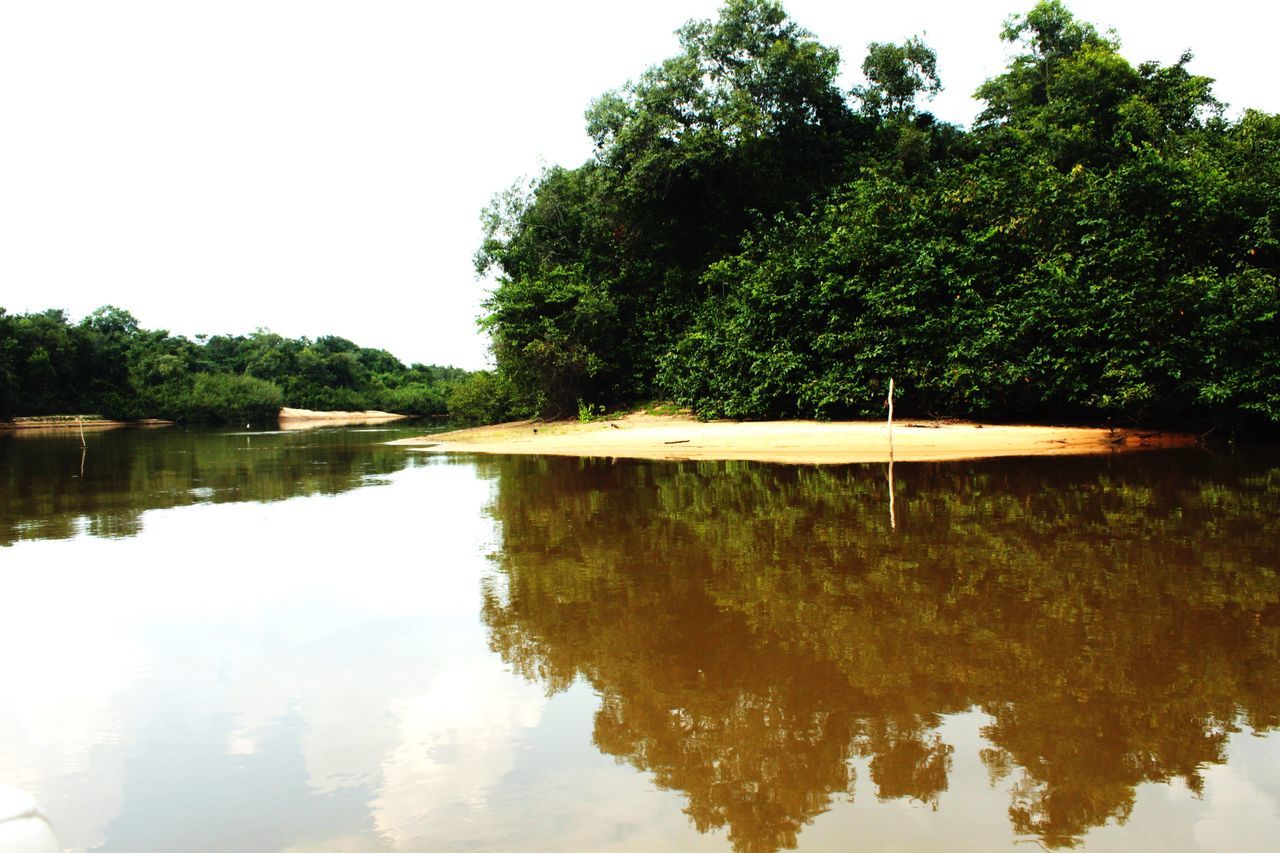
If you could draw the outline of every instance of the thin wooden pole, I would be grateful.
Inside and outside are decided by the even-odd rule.
[[[891,461],[893,457],[893,414],[894,382],[893,378],[890,378],[887,402],[888,408],[888,418],[887,423],[888,429],[889,451]]]
[[[890,512],[891,529],[896,530],[895,496],[894,491],[894,477],[893,468],[894,462],[891,455],[888,465],[889,514]]]
[[[83,424],[82,417],[77,416],[77,421],[79,428],[79,432],[82,444],[82,454],[80,466],[80,479],[83,480],[84,476],[85,461],[87,453],[87,446],[83,430]]]

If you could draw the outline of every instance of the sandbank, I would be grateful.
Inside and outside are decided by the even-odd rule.
[[[496,454],[535,454],[673,460],[745,460],[807,464],[841,464],[888,461],[890,457],[889,431],[885,422],[825,422],[803,421],[746,422],[719,421],[701,422],[689,417],[635,413],[614,420],[585,423],[574,421],[536,422],[522,421],[398,440],[388,443],[436,452]],[[892,458],[896,461],[936,461],[995,457],[1109,453],[1195,445],[1196,436],[1146,430],[1010,425],[910,420],[894,422],[892,433]]]
[[[0,421],[0,432],[11,432],[15,434],[32,435],[54,432],[79,431],[100,431],[123,428],[147,428],[172,426],[174,422],[169,420],[155,419],[117,420],[94,417],[82,418],[75,416],[52,416],[50,417],[21,417],[8,421]]]
[[[291,429],[304,429],[325,426],[349,426],[393,421],[407,418],[407,415],[391,413],[376,410],[354,411],[321,411],[282,407],[278,414],[278,422]]]

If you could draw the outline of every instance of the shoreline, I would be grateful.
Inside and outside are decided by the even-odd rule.
[[[342,420],[346,418],[366,418],[372,420],[402,420],[409,415],[398,415],[392,411],[379,411],[375,409],[367,409],[363,411],[353,411],[302,409],[290,409],[285,405],[275,416],[281,420]]]
[[[354,411],[326,410],[310,410],[286,407],[282,407],[277,414],[277,420],[338,420],[361,419],[372,421],[377,420],[394,420],[407,419],[409,415],[397,414],[376,410]]]
[[[340,411],[308,410],[285,407],[280,409],[277,418],[277,423],[282,429],[305,430],[325,427],[354,426],[386,423],[406,419],[410,416],[374,410],[358,411]]]
[[[100,430],[130,427],[162,427],[175,425],[175,421],[160,419],[121,420],[98,418],[90,420],[80,420],[73,417],[56,416],[47,418],[37,417],[29,417],[17,418],[12,421],[0,421],[0,431],[47,430]]]
[[[700,422],[691,417],[633,413],[621,418],[588,423],[570,420],[547,422],[519,421],[393,441],[387,444],[430,452],[601,457],[667,460],[740,460],[802,464],[841,464],[896,461],[945,461],[996,457],[1101,454],[1197,445],[1195,435],[1142,430],[1024,425],[998,425],[970,422],[894,421],[892,455],[885,421],[821,422],[810,421]]]
[[[10,433],[44,431],[99,431],[122,428],[148,428],[174,426],[176,421],[158,418],[124,419],[103,418],[98,416],[55,415],[51,416],[26,416],[7,421],[0,421],[0,433]],[[282,407],[275,417],[278,421],[291,424],[295,429],[310,426],[332,426],[387,422],[405,419],[411,416],[375,410],[357,411],[319,411]]]

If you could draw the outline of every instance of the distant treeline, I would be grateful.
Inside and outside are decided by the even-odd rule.
[[[155,417],[198,422],[233,422],[274,417],[280,406],[325,410],[382,410],[415,415],[447,415],[451,396],[457,396],[459,420],[484,417],[467,411],[468,387],[485,380],[459,368],[416,364],[408,367],[384,350],[360,347],[342,337],[286,338],[262,329],[248,335],[198,335],[194,340],[141,328],[129,312],[108,305],[73,324],[63,310],[11,315],[0,307],[0,418],[91,412],[113,418]]]
[[[1212,94],[1211,79],[1188,71],[1189,52],[1170,64],[1128,62],[1115,38],[1076,18],[1060,2],[1044,2],[1006,21],[1002,36],[1016,52],[1006,69],[977,89],[983,108],[969,129],[939,121],[918,104],[941,88],[934,52],[918,38],[868,45],[862,85],[845,92],[836,84],[841,59],[768,0],[728,0],[715,20],[690,22],[678,31],[683,51],[590,104],[586,123],[597,152],[578,168],[554,167],[496,197],[484,214],[487,231],[476,265],[497,279],[484,319],[499,370],[489,381],[510,412],[552,414],[640,398],[673,398],[707,416],[844,418],[879,414],[888,378],[895,377],[905,414],[1273,428],[1280,422],[1280,116],[1249,110],[1233,121]]]

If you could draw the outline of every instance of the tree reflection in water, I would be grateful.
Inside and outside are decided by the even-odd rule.
[[[794,847],[805,824],[856,789],[853,761],[866,758],[875,797],[913,799],[938,809],[954,751],[937,733],[942,716],[978,707],[990,716],[982,759],[993,780],[1010,779],[1012,831],[1052,846],[1075,845],[1091,827],[1130,816],[1138,783],[1179,779],[1198,792],[1202,766],[1223,761],[1227,735],[1242,726],[1270,731],[1280,715],[1280,583],[1275,574],[1280,536],[1280,460],[1163,453],[1099,459],[1053,459],[897,466],[896,530],[892,529],[883,466],[826,469],[737,463],[642,463],[512,457],[476,461],[496,485],[492,509],[502,540],[482,607],[493,648],[519,672],[556,693],[582,676],[602,695],[593,737],[599,749],[650,774],[659,786],[685,792],[690,818],[701,832],[723,827],[739,851]]]
[[[312,494],[336,494],[364,485],[369,478],[386,475],[428,461],[401,448],[384,446],[391,435],[330,428],[306,432],[239,432],[169,428],[144,431],[125,429],[88,434],[88,446],[82,449],[78,436],[71,432],[35,437],[0,431],[0,547],[28,540],[71,538],[83,532],[103,538],[125,538],[139,534],[145,512],[195,504],[246,501],[272,502]]]

